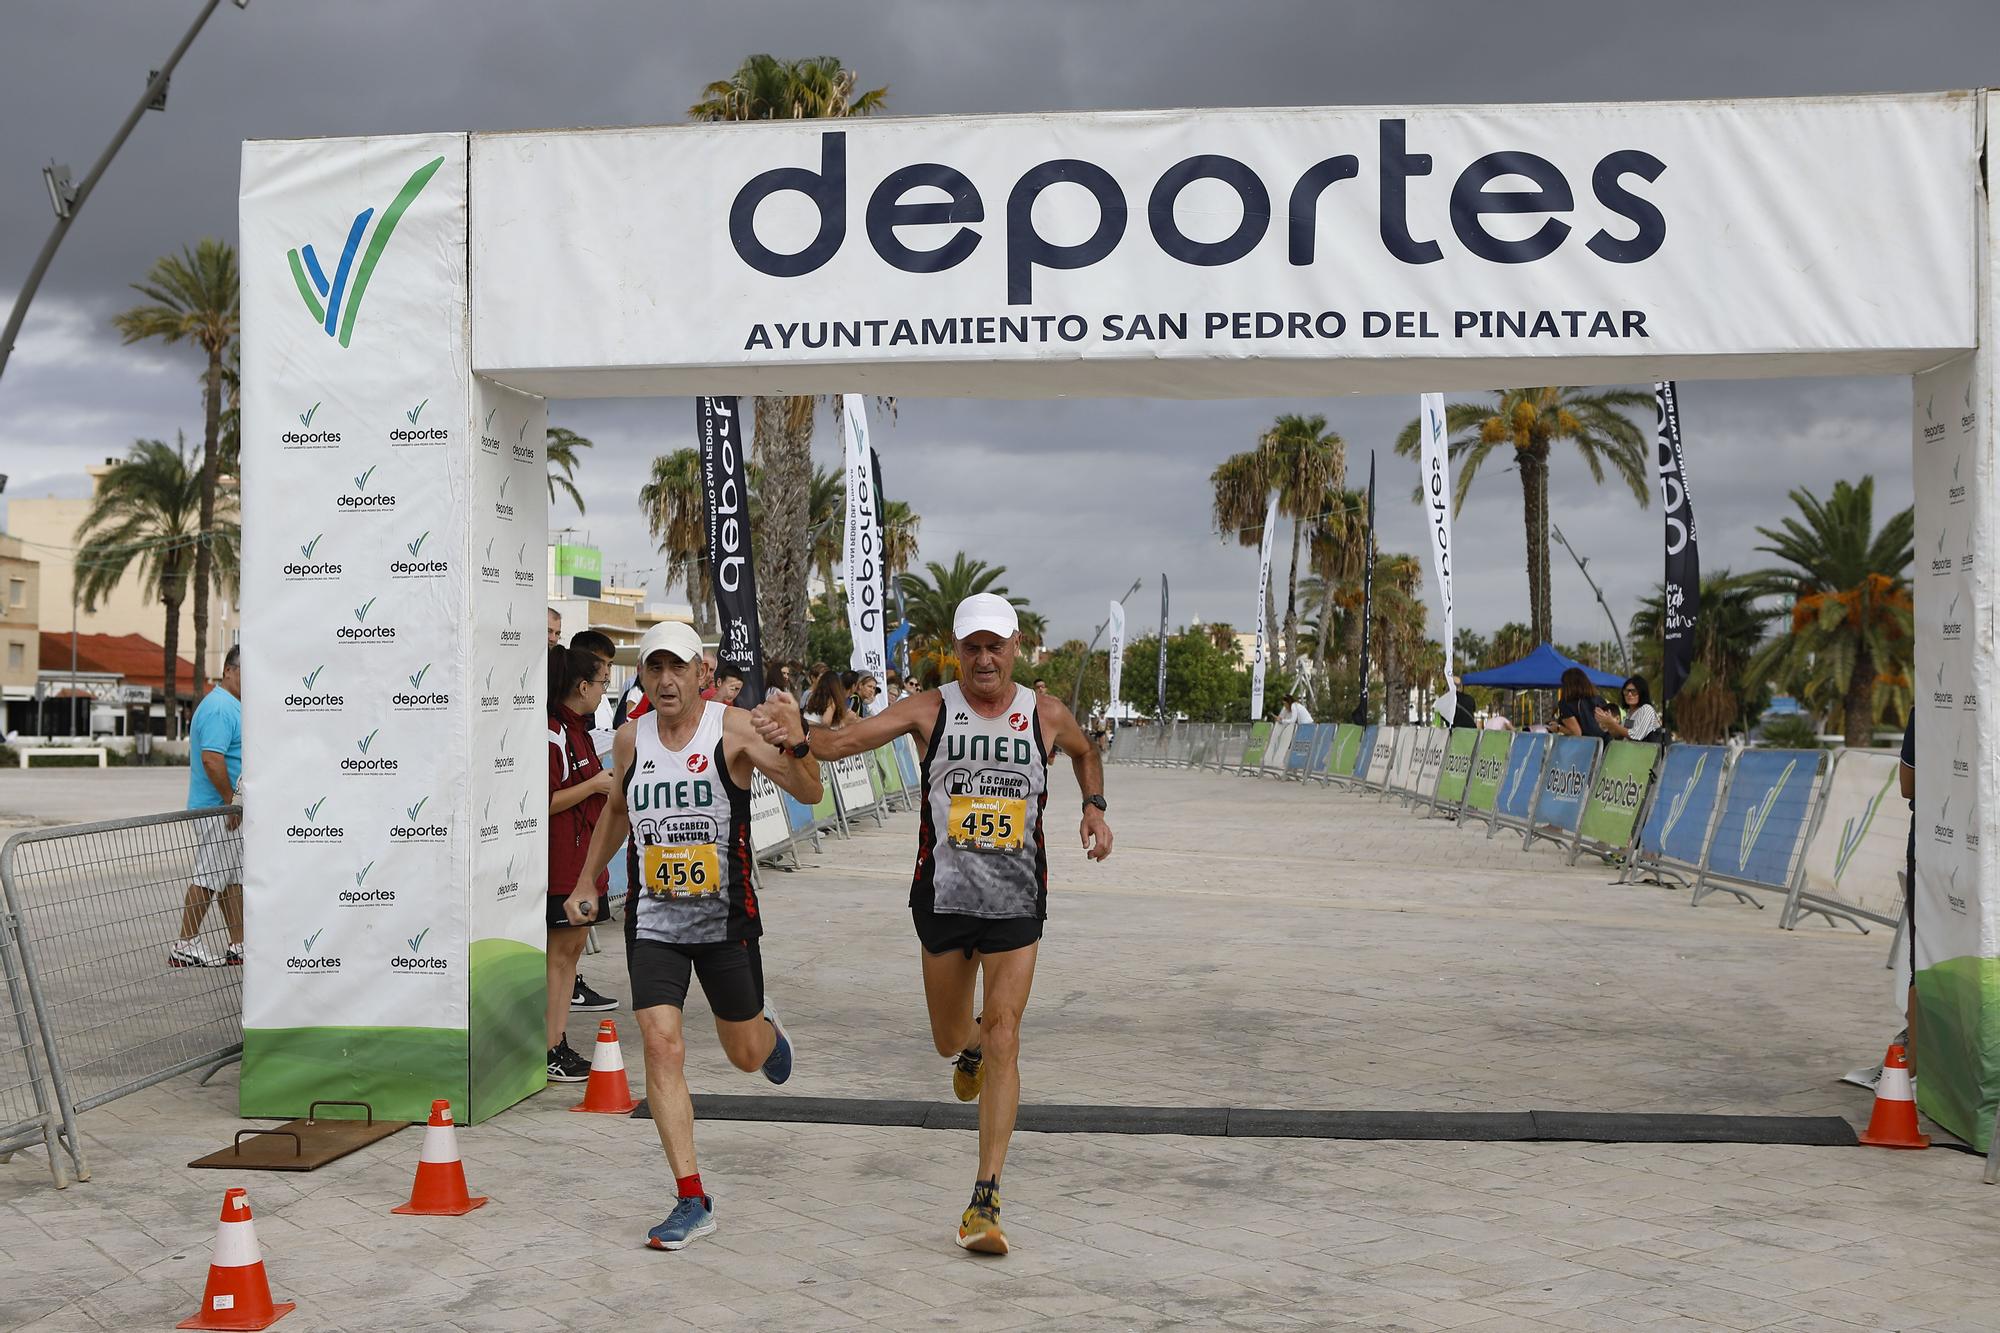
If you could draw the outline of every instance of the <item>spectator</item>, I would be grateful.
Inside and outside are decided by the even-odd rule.
[[[556,645],[548,649],[549,799],[546,978],[547,1078],[552,1082],[580,1082],[588,1077],[590,1062],[568,1045],[565,1028],[580,979],[578,964],[586,942],[588,926],[571,926],[563,907],[586,859],[595,825],[613,788],[614,774],[604,767],[590,739],[585,719],[594,713],[609,680],[608,662],[586,651]],[[609,875],[599,874],[596,921],[607,918]]]
[[[1310,724],[1313,720],[1312,716],[1295,694],[1287,694],[1283,697],[1282,706],[1277,715],[1276,720],[1279,724]]]
[[[702,656],[701,684],[700,697],[705,701],[714,699],[716,695],[715,677],[718,661],[716,651],[711,648],[704,648]]]
[[[562,620],[559,612],[554,607],[549,607],[547,613],[547,644],[552,647],[560,642]]]
[[[240,810],[223,817],[197,820],[193,878],[185,896],[179,937],[169,950],[170,967],[240,966],[244,958],[240,822]],[[240,644],[228,649],[220,680],[196,708],[190,731],[191,761],[187,809],[213,809],[238,804],[242,764]],[[195,939],[218,890],[230,944],[220,961]]]
[[[876,678],[870,673],[861,673],[856,679],[850,705],[854,713],[862,717],[870,717],[879,712],[884,705],[879,699]]]
[[[713,698],[725,704],[734,704],[744,684],[744,678],[741,668],[732,663],[723,663],[717,667],[715,674],[715,684]]]
[[[814,726],[833,728],[843,725],[849,716],[840,677],[830,671],[822,672],[807,700],[803,711]]]
[[[1584,736],[1602,739],[1605,735],[1598,722],[1598,716],[1604,706],[1588,676],[1581,668],[1573,667],[1565,670],[1560,680],[1557,734],[1571,736]]]
[[[607,688],[600,691],[596,709],[592,715],[583,719],[588,726],[590,742],[600,764],[608,768],[618,721],[611,691]],[[601,662],[607,681],[617,647],[608,636],[598,631],[585,629],[576,633],[570,641],[570,649],[587,653]],[[585,980],[579,968],[575,976],[570,1003],[573,1012],[603,1012],[617,1009],[617,1000],[594,991]],[[625,866],[622,860],[614,857],[613,890],[625,889]]]
[[[1601,733],[1610,738],[1661,743],[1666,739],[1656,710],[1652,707],[1647,683],[1642,676],[1634,675],[1626,679],[1621,688],[1623,716],[1601,707],[1595,711]]]
[[[1042,696],[1048,693],[1047,681],[1044,677],[1037,676],[1033,679],[1032,686],[1037,696]],[[893,686],[894,680],[893,673],[891,679]]]

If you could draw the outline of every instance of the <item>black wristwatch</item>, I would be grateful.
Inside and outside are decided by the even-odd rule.
[[[1108,808],[1105,798],[1101,795],[1090,795],[1083,798],[1082,804],[1083,808],[1095,807],[1099,812],[1106,812]]]
[[[805,759],[811,754],[810,740],[810,724],[802,719],[802,740],[794,746],[786,748],[786,752],[794,759]]]

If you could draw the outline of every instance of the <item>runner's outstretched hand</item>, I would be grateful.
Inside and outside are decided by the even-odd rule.
[[[788,749],[796,742],[795,738],[803,732],[802,720],[797,703],[790,694],[782,691],[775,691],[751,712],[751,720],[759,735],[766,741],[780,748]]]
[[[1111,854],[1113,838],[1104,814],[1093,806],[1088,808],[1084,812],[1080,827],[1081,842],[1089,859],[1101,862]]]

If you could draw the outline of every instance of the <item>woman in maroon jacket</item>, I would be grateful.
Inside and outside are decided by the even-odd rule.
[[[554,644],[548,649],[549,835],[547,906],[547,1001],[548,1079],[552,1082],[581,1082],[588,1078],[590,1062],[569,1046],[565,1033],[579,960],[585,946],[587,927],[569,926],[563,905],[585,860],[595,825],[611,791],[615,775],[600,762],[590,736],[591,720],[609,683],[609,664],[595,654]],[[607,919],[608,875],[599,875],[596,920]]]

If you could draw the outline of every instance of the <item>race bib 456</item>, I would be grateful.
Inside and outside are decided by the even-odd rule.
[[[718,850],[714,843],[669,846],[647,845],[644,849],[644,881],[647,892],[658,898],[699,896],[719,892],[721,887]]]

